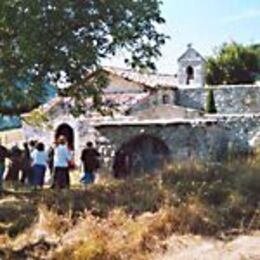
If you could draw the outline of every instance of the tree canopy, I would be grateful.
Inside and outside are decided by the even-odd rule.
[[[85,96],[96,92],[98,88],[104,86],[105,82],[103,77],[98,78],[87,88],[80,88],[86,76],[100,67],[103,59],[115,54],[119,49],[128,51],[131,57],[124,62],[134,67],[155,69],[155,59],[161,55],[160,48],[164,43],[167,37],[162,33],[158,32],[158,26],[166,21],[161,16],[160,8],[161,0],[64,0],[0,0],[0,114],[14,114],[27,111],[41,103],[47,95],[50,84],[56,87],[62,81],[77,86],[78,90],[71,94],[77,93],[77,102]]]
[[[220,49],[216,53],[214,56],[208,58],[206,68],[206,80],[208,84],[243,84],[247,83],[249,84],[255,81],[257,76],[260,72],[260,54],[258,45],[250,46],[244,46],[233,42],[231,43],[222,45]]]

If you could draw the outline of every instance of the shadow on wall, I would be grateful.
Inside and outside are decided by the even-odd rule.
[[[113,165],[113,175],[118,178],[127,176],[131,174],[136,174],[144,172],[152,172],[160,168],[162,168],[166,161],[168,161],[170,157],[170,151],[167,145],[160,139],[151,135],[143,134],[137,136],[126,142],[119,148],[115,154]]]
[[[186,95],[185,92],[181,92],[181,94],[178,90],[176,93],[176,105],[192,109],[200,110],[201,111],[205,111],[205,103],[204,99],[203,101],[199,99],[194,98],[191,94],[190,96],[188,91]],[[194,90],[194,94],[195,92],[197,90]]]

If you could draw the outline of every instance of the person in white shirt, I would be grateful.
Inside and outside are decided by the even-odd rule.
[[[45,148],[43,143],[39,142],[38,144],[37,142],[36,148],[32,153],[31,155],[32,163],[33,176],[32,177],[32,183],[35,187],[35,189],[38,185],[41,189],[43,187],[44,183],[45,174],[47,166],[48,158]]]
[[[65,137],[64,136],[60,136],[57,141],[57,145],[54,150],[54,160],[53,165],[54,163],[54,179],[53,188],[69,188],[70,184],[69,171],[69,163],[72,159],[72,155],[70,151],[67,146],[67,141]]]

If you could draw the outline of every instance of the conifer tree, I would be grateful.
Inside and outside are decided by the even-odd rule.
[[[209,89],[208,92],[207,100],[206,105],[206,109],[205,109],[207,113],[217,113],[217,109],[216,108],[214,94],[213,89]]]

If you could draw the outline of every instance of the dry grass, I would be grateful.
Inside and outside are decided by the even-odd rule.
[[[105,259],[119,260],[130,259],[150,259],[154,252],[165,248],[163,241],[173,233],[185,234],[189,233],[220,237],[226,234],[244,233],[253,230],[260,230],[259,192],[260,188],[260,158],[253,158],[242,161],[228,162],[222,165],[205,165],[195,162],[176,165],[170,165],[160,173],[152,175],[147,175],[137,178],[128,178],[120,181],[109,178],[105,178],[98,184],[90,186],[85,190],[79,188],[68,191],[61,191],[45,190],[37,192],[21,192],[14,195],[19,201],[20,205],[31,205],[23,211],[17,211],[17,220],[22,219],[26,216],[32,215],[32,209],[37,212],[32,220],[21,228],[17,227],[15,233],[11,233],[7,225],[1,239],[6,242],[6,247],[1,253],[15,260],[17,255],[31,256],[41,259],[42,255],[47,255],[49,259]],[[13,246],[23,239],[24,245],[15,250]],[[8,219],[11,213],[5,211],[3,219]],[[6,202],[2,205],[15,206],[10,202]],[[11,239],[10,234],[15,238]],[[37,237],[37,233],[42,235]]]
[[[150,214],[144,214],[135,218],[131,217],[121,210],[115,210],[105,219],[91,218],[80,224],[81,230],[85,230],[78,236],[78,241],[69,246],[66,246],[66,240],[62,246],[61,250],[57,250],[53,255],[53,259],[65,259],[66,255],[70,259],[123,259],[150,259],[151,253],[157,250],[160,250],[160,240],[165,238],[172,232],[173,216],[170,211],[162,209],[156,213]]]

